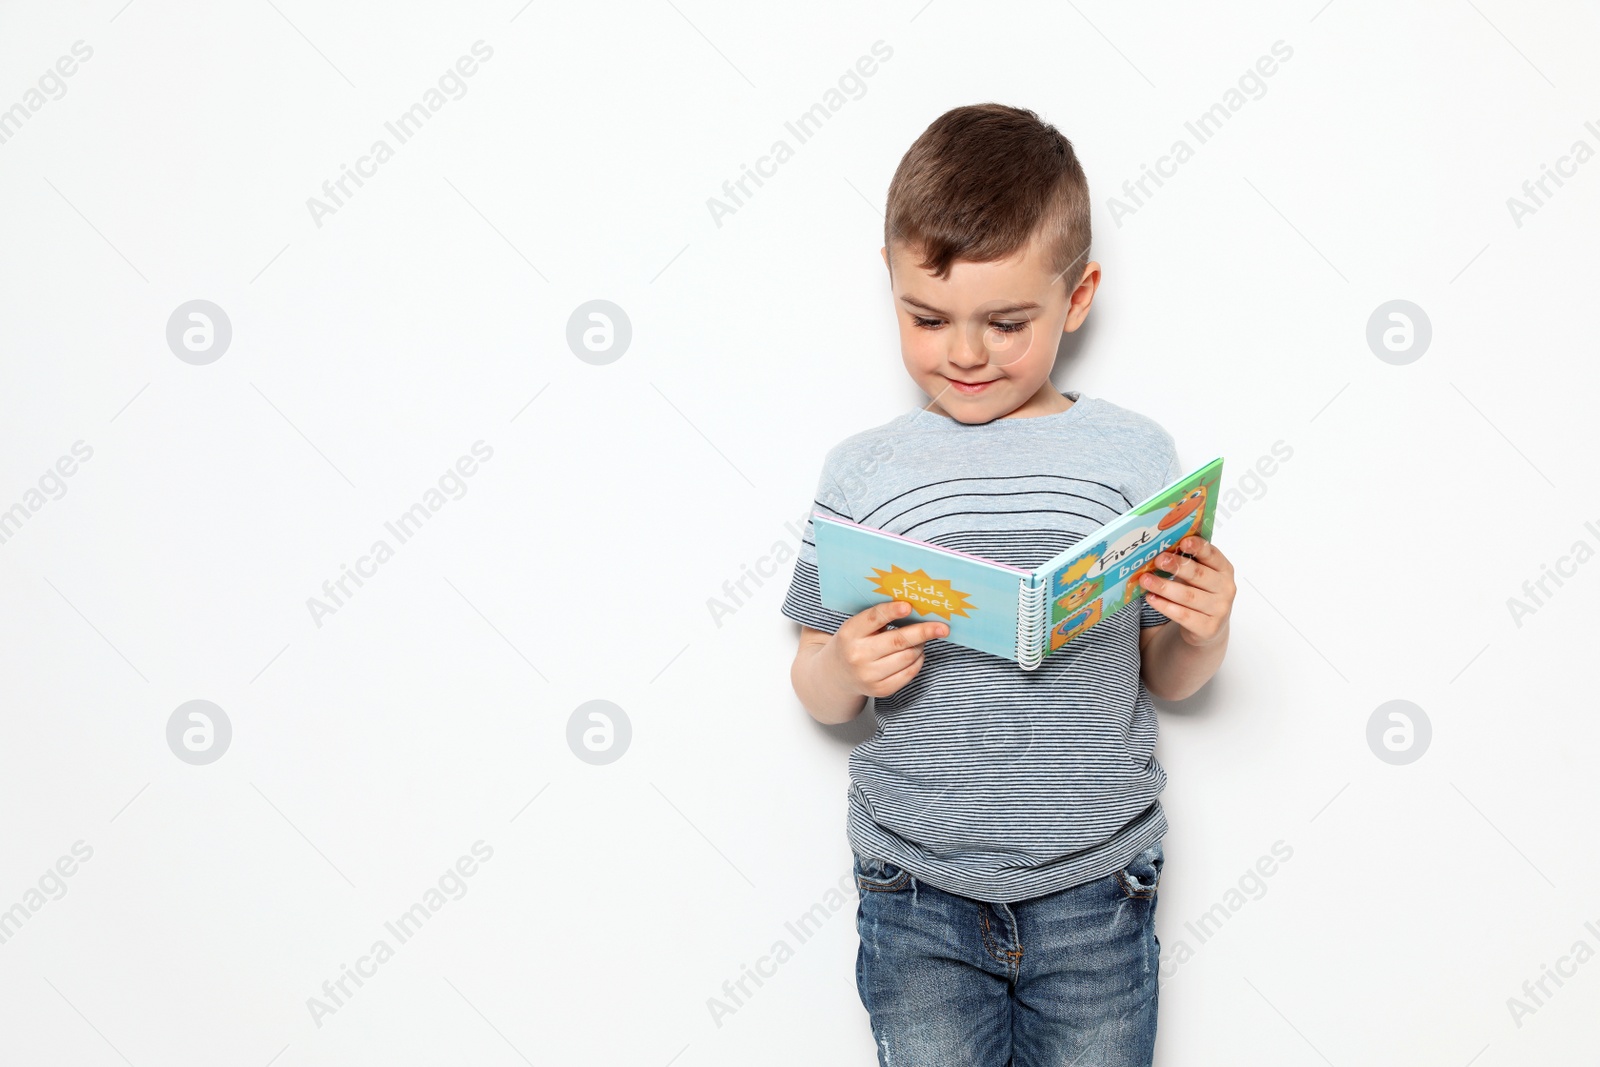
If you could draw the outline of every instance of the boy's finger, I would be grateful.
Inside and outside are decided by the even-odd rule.
[[[1217,570],[1204,562],[1171,552],[1159,554],[1155,561],[1157,567],[1171,574],[1191,586],[1213,592],[1220,591],[1225,581],[1224,576]],[[1157,575],[1150,576],[1159,579]]]
[[[1191,608],[1151,592],[1146,592],[1146,599],[1154,609],[1179,625],[1193,628],[1203,617],[1200,613]]]
[[[895,692],[911,681],[921,669],[923,665],[922,657],[919,653],[908,665],[896,671],[885,678],[882,683]]]
[[[880,658],[893,652],[922,645],[928,640],[948,636],[949,626],[938,622],[921,622],[887,630],[870,638],[876,645],[881,645]]]
[[[890,623],[909,614],[909,605],[904,601],[889,601],[874,605],[856,614],[841,625],[840,630],[844,631],[848,628],[851,634],[858,637],[876,633],[882,630]]]
[[[1208,540],[1197,535],[1192,535],[1183,539],[1175,546],[1176,550],[1186,553],[1198,562],[1213,569],[1220,570],[1231,566],[1224,555]]]
[[[1140,584],[1144,587],[1147,596],[1158,595],[1165,600],[1179,603],[1198,611],[1200,603],[1208,591],[1198,584],[1164,579],[1152,573],[1146,573],[1140,577]]]

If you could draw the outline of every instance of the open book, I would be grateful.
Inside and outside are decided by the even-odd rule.
[[[812,514],[822,605],[850,616],[885,600],[905,600],[913,610],[896,625],[939,619],[949,625],[948,641],[1015,661],[1025,670],[1035,669],[1043,659],[1144,593],[1139,577],[1146,572],[1172,577],[1154,565],[1154,558],[1191,533],[1211,539],[1223,462],[1220,456],[1165,487],[1032,571],[868,527],[816,511]]]

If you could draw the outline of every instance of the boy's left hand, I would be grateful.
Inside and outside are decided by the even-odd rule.
[[[1233,565],[1215,546],[1200,536],[1188,536],[1173,547],[1187,556],[1168,551],[1157,555],[1154,565],[1174,575],[1176,580],[1162,578],[1152,573],[1141,575],[1141,583],[1152,606],[1180,626],[1180,636],[1188,643],[1198,646],[1211,644],[1225,635],[1236,590]]]

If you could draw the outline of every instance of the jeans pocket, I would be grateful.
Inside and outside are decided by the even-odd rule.
[[[856,855],[854,861],[854,872],[857,884],[862,891],[895,892],[909,887],[911,877],[910,872],[888,861],[874,857],[864,857]]]
[[[1117,875],[1124,895],[1131,899],[1148,900],[1155,898],[1164,862],[1164,857],[1161,842],[1157,841],[1130,861]]]

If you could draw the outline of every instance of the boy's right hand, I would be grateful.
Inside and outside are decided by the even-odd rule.
[[[924,664],[924,642],[949,635],[949,625],[929,621],[891,628],[887,624],[908,615],[912,609],[906,601],[891,601],[872,606],[847,619],[835,633],[825,649],[836,675],[862,695],[883,698],[895,693],[914,678]]]

